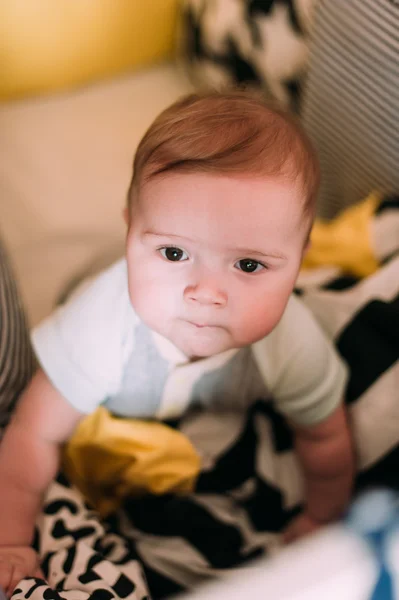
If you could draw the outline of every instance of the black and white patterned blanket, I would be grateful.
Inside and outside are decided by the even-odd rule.
[[[61,477],[51,486],[38,525],[36,545],[42,558],[47,581],[23,580],[14,592],[13,600],[95,600],[164,598],[194,586],[225,571],[237,568],[253,558],[275,552],[279,546],[279,533],[292,516],[300,510],[302,498],[301,478],[293,451],[290,432],[282,418],[261,398],[244,414],[195,410],[174,424],[190,438],[202,456],[202,470],[194,493],[186,496],[165,496],[128,499],[120,512],[103,522],[85,505],[78,493]],[[399,206],[396,198],[387,203],[382,203],[374,218],[373,231],[389,255],[380,256],[385,264],[373,275],[360,281],[346,274],[323,270],[301,279],[299,292],[334,341],[351,369],[347,397],[359,458],[358,487],[378,483],[399,488]]]

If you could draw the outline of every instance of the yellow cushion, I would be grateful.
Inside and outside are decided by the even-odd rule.
[[[371,223],[377,207],[380,202],[381,198],[377,192],[373,192],[364,200],[346,209],[330,222],[316,221],[311,233],[311,245],[309,251],[305,257],[302,265],[302,269],[310,269],[325,266],[335,266],[348,273],[361,277],[365,277],[372,274],[380,267],[374,251],[371,235]]]
[[[160,422],[150,422],[133,419],[113,417],[104,407],[100,407],[92,414],[83,419],[65,449],[63,460],[64,469],[68,477],[81,491],[88,502],[104,515],[116,510],[126,496],[141,494],[187,493],[193,490],[200,470],[201,460],[190,441],[180,431],[175,430]]]
[[[2,100],[63,89],[85,83],[139,66],[148,65],[171,55],[174,41],[178,0],[0,0],[0,96]]]

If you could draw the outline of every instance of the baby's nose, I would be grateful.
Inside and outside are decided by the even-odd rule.
[[[216,282],[206,281],[193,285],[187,286],[184,293],[185,300],[191,303],[197,303],[203,305],[212,305],[220,307],[224,307],[227,303],[227,295]]]

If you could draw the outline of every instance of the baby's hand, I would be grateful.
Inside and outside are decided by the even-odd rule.
[[[310,516],[306,512],[302,513],[293,520],[283,532],[283,542],[287,544],[297,540],[321,528],[323,524],[317,521]]]
[[[3,545],[0,549],[0,586],[9,598],[20,580],[26,577],[33,577],[44,578],[40,568],[38,554],[30,547],[17,546],[13,547]]]

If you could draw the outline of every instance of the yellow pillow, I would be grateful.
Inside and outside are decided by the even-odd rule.
[[[201,458],[189,440],[183,433],[159,422],[151,422],[128,418],[117,418],[101,405],[96,411],[83,419],[65,449],[63,457],[63,467],[68,477],[80,490],[91,505],[104,516],[117,509],[125,497],[140,494],[188,493],[193,490],[201,468]]]
[[[0,99],[2,100],[63,89],[122,72],[134,67],[150,64],[171,55],[174,42],[178,0],[0,0]]]

